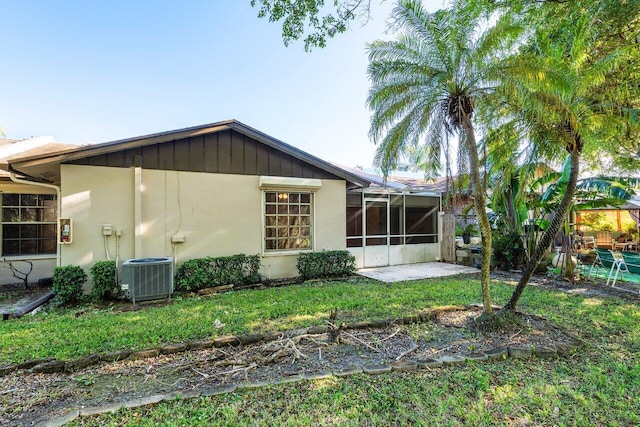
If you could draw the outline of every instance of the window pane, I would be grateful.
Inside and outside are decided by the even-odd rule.
[[[266,237],[269,238],[276,237],[276,228],[267,228],[266,231]]]
[[[20,228],[20,237],[24,239],[26,238],[29,239],[34,239],[40,236],[38,234],[39,226],[37,225],[21,225]]]
[[[41,209],[41,220],[44,222],[56,222],[57,220],[56,210],[51,208],[43,208],[45,209]]]
[[[278,239],[278,249],[288,249],[289,247],[288,243],[289,243],[288,239]]]
[[[276,205],[268,204],[267,204],[265,208],[265,212],[268,214],[275,214],[276,212]]]
[[[288,237],[288,229],[283,227],[282,228],[278,228],[277,235],[278,233],[278,237]]]
[[[30,194],[22,194],[21,197],[21,205],[24,206],[37,206],[38,204],[38,195]]]
[[[358,239],[347,239],[347,247],[362,247],[362,239],[360,238],[356,238]]]
[[[300,214],[302,214],[306,215],[310,214],[310,206],[306,205],[301,205],[300,208]]]
[[[299,214],[299,206],[295,205],[293,205],[289,207],[289,213],[292,214]]]
[[[311,236],[311,232],[310,228],[306,227],[300,229],[301,234],[301,236],[306,237],[307,237]]]
[[[3,228],[3,238],[6,239],[18,238],[20,237],[19,233],[20,229],[20,225],[3,225],[2,230]]]
[[[304,193],[300,194],[300,203],[304,203],[309,204],[311,201],[311,195],[307,193]]]
[[[288,206],[286,205],[278,205],[278,214],[288,214]]]
[[[289,202],[292,203],[299,203],[300,199],[300,194],[298,193],[290,193],[289,198]]]
[[[390,234],[395,235],[402,234],[402,225],[401,208],[398,206],[390,206]]]
[[[347,236],[362,236],[362,211],[360,207],[347,207]]]
[[[40,242],[39,253],[42,254],[52,254],[56,252],[56,240],[54,239],[45,239],[38,241]]]
[[[371,236],[376,235],[387,235],[387,208],[386,203],[372,202],[367,202],[366,213],[366,234]]]
[[[10,240],[4,239],[3,242],[2,246],[3,256],[18,255],[20,254],[19,249],[20,245],[18,240]]]
[[[21,240],[20,243],[20,254],[36,254],[38,253],[38,249],[37,240]]]
[[[276,202],[276,193],[272,192],[268,192],[266,193],[265,194],[265,198],[267,202],[271,202],[272,203]]]
[[[436,218],[435,211],[430,207],[426,207],[422,208],[418,207],[406,207],[406,220],[407,234],[433,234],[437,233],[436,226]]]
[[[268,240],[267,239],[265,248],[268,250],[273,250],[277,249],[276,246],[276,241],[274,240]]]
[[[393,245],[402,245],[403,243],[403,238],[401,237],[391,237],[390,240],[390,244]]]
[[[5,222],[16,222],[20,221],[19,210],[19,208],[3,208],[2,211],[3,216],[2,221]]]
[[[30,222],[37,221],[37,215],[38,209],[34,208],[22,208],[20,211],[21,215],[20,220],[23,222]]]
[[[2,205],[5,206],[19,206],[19,202],[20,196],[19,194],[2,194]]]
[[[41,228],[41,237],[44,238],[56,239],[56,225],[54,224],[45,224],[40,226]]]

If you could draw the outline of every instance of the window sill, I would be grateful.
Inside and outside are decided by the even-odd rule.
[[[15,255],[1,256],[0,261],[4,260],[9,261],[21,261],[42,260],[51,259],[56,260],[56,254],[39,254],[37,255]]]
[[[281,256],[298,256],[303,253],[310,253],[314,251],[311,249],[304,249],[306,250],[284,251],[267,251],[269,252],[264,251],[262,254],[263,259],[264,258],[268,257]]]

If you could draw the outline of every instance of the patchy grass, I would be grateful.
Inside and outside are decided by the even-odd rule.
[[[246,390],[213,397],[175,401],[75,421],[74,425],[370,425],[640,425],[640,310],[637,303],[614,297],[568,293],[530,286],[521,299],[520,310],[542,316],[574,331],[588,343],[587,348],[567,359],[487,361],[406,373],[393,373],[374,376],[360,375]],[[132,313],[86,307],[81,310],[58,311],[3,323],[0,338],[1,363],[37,357],[71,358],[97,351],[147,348],[157,344],[254,331],[287,329],[325,323],[332,308],[339,308],[341,320],[348,321],[389,318],[436,306],[473,303],[481,300],[478,280],[466,276],[386,285],[362,279],[345,282],[310,283],[283,288],[233,292],[207,297],[178,299],[165,306],[146,308]],[[492,292],[496,304],[506,303],[514,283],[492,282]],[[212,325],[216,318],[227,325],[219,330]]]
[[[49,357],[65,360],[97,352],[125,349],[139,350],[167,343],[209,338],[231,334],[278,330],[325,324],[332,309],[338,308],[340,321],[354,321],[387,318],[406,315],[427,307],[445,304],[478,302],[479,292],[474,280],[453,278],[447,280],[412,282],[390,285],[364,279],[355,279],[345,282],[316,282],[273,289],[236,291],[203,297],[176,298],[166,305],[125,312],[113,309],[100,309],[90,306],[69,310],[59,310],[4,322],[0,336],[0,364]],[[219,330],[213,325],[217,318],[226,325]],[[504,297],[508,289],[503,285],[497,285]]]
[[[531,287],[523,295],[521,309],[550,319],[576,332],[588,343],[587,348],[569,358],[491,361],[444,367],[407,373],[392,373],[373,376],[359,375],[240,391],[224,395],[188,400],[180,400],[78,420],[71,425],[119,425],[315,425],[450,425],[503,426],[538,425],[640,425],[640,310],[637,304],[614,297],[572,294]],[[478,300],[478,281],[458,279],[420,281],[379,288],[374,283],[362,283],[353,288],[343,288],[344,284],[325,284],[318,288],[332,295],[332,286],[349,292],[347,298],[362,310],[362,318],[391,316],[401,313],[396,304],[404,303],[409,311],[429,306],[472,302]],[[493,283],[493,292],[498,303],[505,301],[513,284]],[[368,296],[373,297],[370,305],[357,302]],[[308,290],[306,285],[298,289],[300,298]],[[330,301],[317,302],[331,308]],[[386,293],[386,300],[377,298]],[[403,294],[412,295],[405,300]]]

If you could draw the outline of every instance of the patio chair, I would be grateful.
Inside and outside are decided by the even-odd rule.
[[[612,274],[614,274],[614,270],[618,272],[619,265],[622,261],[615,257],[613,251],[609,249],[595,248],[596,253],[596,257],[589,271],[588,278],[590,277],[593,270],[594,266],[598,265],[609,269],[606,285],[608,285],[611,279]]]
[[[619,271],[640,275],[640,254],[636,253],[624,252],[622,253],[623,261],[622,266],[619,265],[618,270],[615,275],[612,287],[615,287],[615,283],[617,279],[617,275]]]

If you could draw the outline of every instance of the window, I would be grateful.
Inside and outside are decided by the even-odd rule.
[[[289,251],[312,250],[312,193],[305,192],[265,191],[265,251]]]
[[[56,236],[57,214],[56,199],[55,195],[23,194],[6,194],[2,195],[2,256],[49,254],[56,254]]]

